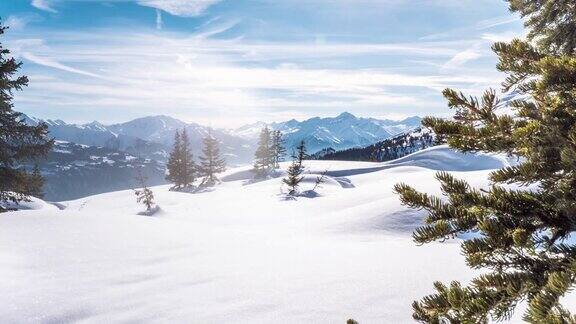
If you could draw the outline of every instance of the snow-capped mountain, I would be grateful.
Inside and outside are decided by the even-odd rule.
[[[292,120],[285,122],[268,124],[261,122],[245,126],[232,131],[234,135],[248,139],[257,137],[263,127],[268,126],[272,129],[279,130],[285,135],[286,145],[289,150],[295,147],[302,139],[306,142],[309,153],[313,153],[330,147],[336,150],[349,149],[347,148],[366,146],[407,131],[419,127],[421,122],[421,117],[411,117],[399,121],[357,117],[350,113],[345,112],[335,117],[322,118],[317,117],[302,121]]]
[[[209,131],[221,142],[221,149],[229,164],[233,165],[246,163],[251,160],[253,152],[252,141],[228,133],[224,131],[203,126],[193,123],[187,123],[171,117],[160,115],[140,118],[128,122],[109,125],[104,125],[96,121],[85,124],[69,124],[61,120],[43,120],[48,126],[50,135],[57,140],[124,151],[131,154],[164,162],[167,158],[173,142],[175,132],[185,128],[190,139],[192,150],[195,155],[200,154],[203,139]],[[35,125],[42,120],[27,116],[23,116],[27,123]]]

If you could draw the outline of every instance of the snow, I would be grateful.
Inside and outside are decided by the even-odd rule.
[[[6,202],[2,202],[0,205],[1,206],[7,209],[30,210],[54,211],[59,210],[56,206],[34,197],[30,197],[27,201],[23,201],[16,203],[10,201]]]
[[[417,246],[410,238],[412,230],[420,224],[422,213],[402,207],[391,189],[395,183],[405,182],[429,193],[440,193],[434,177],[435,169],[459,170],[453,174],[477,186],[485,186],[489,168],[508,162],[499,156],[462,156],[444,147],[437,147],[388,163],[321,161],[306,161],[308,172],[302,190],[311,189],[316,175],[328,169],[330,174],[315,198],[299,197],[293,200],[285,199],[280,177],[247,184],[251,174],[247,167],[230,170],[223,175],[224,182],[212,189],[196,194],[169,191],[169,186],[152,187],[161,211],[153,216],[138,216],[145,208],[137,204],[132,190],[113,192],[62,203],[64,210],[49,208],[0,214],[0,246],[9,247],[0,250],[0,301],[0,322],[36,323],[85,322],[289,323],[343,323],[350,317],[362,323],[411,323],[411,302],[432,292],[432,281],[468,280],[476,274],[467,268],[461,255],[458,240]],[[422,167],[431,162],[432,168]]]

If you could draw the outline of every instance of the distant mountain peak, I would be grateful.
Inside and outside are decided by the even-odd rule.
[[[351,113],[345,111],[338,115],[336,118],[341,119],[356,119],[357,117]]]

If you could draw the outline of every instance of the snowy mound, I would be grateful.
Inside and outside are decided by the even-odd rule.
[[[30,197],[29,201],[22,201],[18,203],[10,202],[0,202],[0,207],[10,210],[58,210],[59,208],[52,204],[46,202],[40,199],[34,197]]]
[[[415,166],[422,167],[434,170],[449,171],[472,171],[498,169],[504,167],[509,166],[513,163],[512,159],[502,155],[481,153],[463,153],[450,148],[446,144],[426,149],[386,163],[392,166]]]

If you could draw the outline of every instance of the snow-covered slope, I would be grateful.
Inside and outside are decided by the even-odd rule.
[[[435,169],[461,170],[456,175],[478,186],[486,185],[487,167],[506,166],[507,161],[496,156],[484,156],[476,164],[473,156],[462,156],[444,147],[437,147],[409,156],[396,163],[308,161],[308,180],[303,189],[309,189],[316,174],[327,169],[331,172],[328,181],[318,191],[321,197],[287,200],[280,193],[282,186],[279,178],[249,184],[248,168],[232,169],[224,177],[225,181],[211,191],[195,194],[169,192],[167,186],[153,187],[155,196],[163,211],[153,217],[137,216],[141,209],[131,191],[114,192],[63,203],[67,208],[63,210],[44,209],[0,214],[0,247],[0,270],[0,322],[11,323],[113,322],[246,323],[342,323],[351,316],[361,323],[411,323],[411,301],[432,292],[432,281],[468,280],[475,274],[465,266],[457,240],[418,246],[411,241],[410,233],[420,222],[422,213],[402,207],[391,189],[395,183],[406,182],[429,193],[440,193],[434,178]],[[423,161],[436,161],[433,169],[424,168]]]

